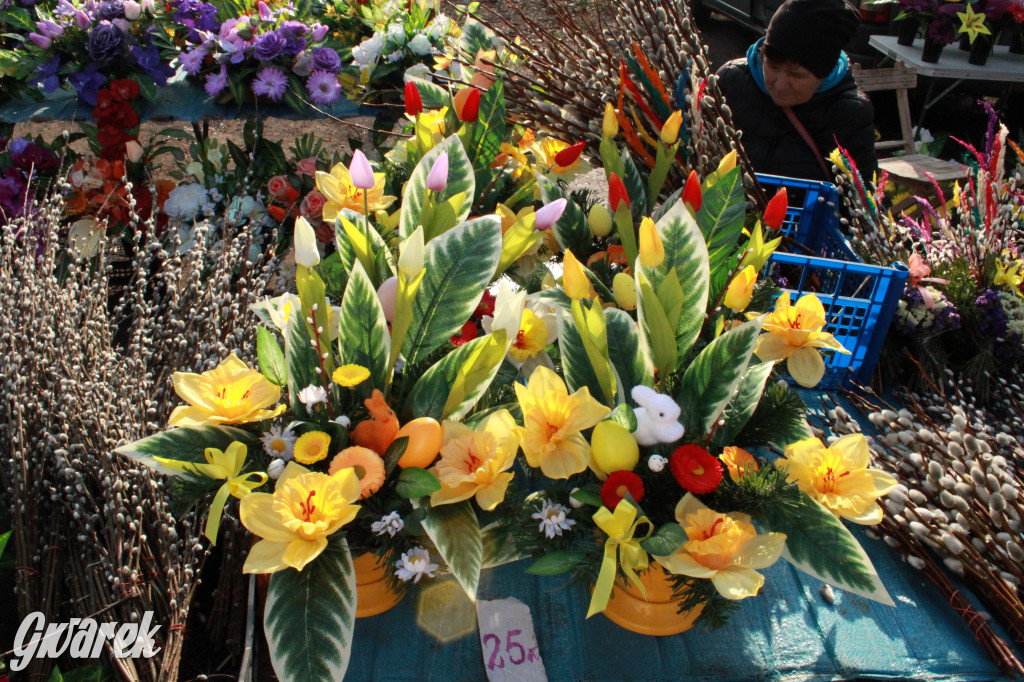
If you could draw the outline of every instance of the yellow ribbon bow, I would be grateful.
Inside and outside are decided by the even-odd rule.
[[[653,526],[645,515],[636,520],[638,510],[626,500],[621,500],[613,513],[603,506],[594,514],[593,518],[597,526],[609,535],[604,547],[604,556],[598,578],[593,591],[588,611],[587,618],[605,609],[609,600],[616,575],[616,555],[618,551],[618,563],[627,577],[641,592],[646,599],[645,589],[637,575],[637,571],[644,571],[648,566],[648,556],[646,551],[640,546],[640,542],[650,537],[653,532]],[[643,524],[648,524],[647,534],[638,540],[634,538],[637,527]]]
[[[241,499],[268,481],[268,475],[263,472],[249,472],[240,476],[247,454],[247,449],[244,443],[236,441],[230,444],[224,452],[214,448],[205,448],[206,464],[154,457],[160,464],[169,469],[201,475],[214,480],[226,480],[214,496],[204,534],[215,545],[223,512],[229,495]]]

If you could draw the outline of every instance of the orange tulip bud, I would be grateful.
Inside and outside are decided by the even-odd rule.
[[[586,145],[582,140],[558,152],[555,156],[555,162],[558,167],[566,168],[574,164],[580,157]]]
[[[459,91],[454,97],[454,104],[457,115],[460,121],[469,122],[475,122],[478,117],[480,101],[480,91],[474,87],[468,87]]]
[[[685,185],[682,197],[685,204],[688,204],[694,212],[700,211],[702,203],[702,192],[700,182],[695,170],[691,170],[689,176]]]
[[[763,223],[770,228],[775,230],[779,229],[785,219],[788,206],[788,199],[786,187],[782,187],[769,202],[765,210],[763,217]]]

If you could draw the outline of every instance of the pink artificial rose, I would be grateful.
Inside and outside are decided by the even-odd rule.
[[[268,191],[275,200],[282,201],[287,201],[287,195],[290,185],[286,177],[282,175],[278,175],[271,178],[268,184]]]
[[[315,157],[308,157],[297,162],[296,169],[297,175],[314,176],[317,169],[317,163],[318,159]]]
[[[300,214],[308,219],[320,219],[326,199],[317,189],[313,189],[304,197],[300,205]]]

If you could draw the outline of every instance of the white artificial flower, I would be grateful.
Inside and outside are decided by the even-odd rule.
[[[282,426],[274,426],[268,431],[263,433],[262,438],[263,448],[267,455],[273,458],[279,458],[286,461],[292,460],[293,454],[293,450],[297,437],[291,426],[282,429]]]
[[[430,562],[429,552],[423,548],[415,548],[403,554],[401,558],[396,564],[396,576],[400,579],[405,582],[411,581],[417,584],[422,576],[430,577],[434,577],[434,571],[438,569],[438,565]]]
[[[389,25],[386,32],[386,39],[395,43],[399,46],[404,45],[407,39],[407,36],[405,27],[401,22],[396,22]]]
[[[383,43],[383,39],[379,33],[375,33],[374,35],[353,48],[351,52],[354,63],[361,66],[369,66],[377,60],[380,54]]]
[[[393,537],[404,528],[404,521],[396,510],[382,517],[380,521],[374,522],[371,525],[372,532],[379,536],[384,535],[386,532],[389,536]]]
[[[400,49],[392,52],[385,56],[385,60],[389,63],[396,63],[400,61],[404,57],[403,53]]]
[[[443,14],[438,14],[434,19],[432,23],[427,27],[426,32],[429,37],[434,38],[441,38],[447,34],[451,26],[451,19]]]
[[[648,460],[648,466],[651,471],[657,473],[663,471],[668,461],[665,457],[656,454],[650,456]]]
[[[299,392],[298,398],[305,406],[307,411],[312,411],[315,405],[322,403],[326,403],[328,398],[326,390],[322,386],[310,384]]]
[[[425,56],[431,54],[433,46],[428,36],[418,32],[409,42],[408,47],[416,56]]]
[[[532,515],[532,518],[540,520],[539,531],[551,539],[562,534],[565,530],[570,530],[576,521],[568,518],[569,509],[560,504],[545,500],[537,512]]]
[[[426,64],[418,63],[408,68],[404,73],[403,82],[407,83],[411,80],[416,80],[431,81],[431,77],[432,71]]]
[[[189,219],[195,216],[203,207],[209,203],[209,197],[206,189],[203,185],[195,183],[178,186],[170,191],[164,204],[163,211],[171,220],[177,221]]]

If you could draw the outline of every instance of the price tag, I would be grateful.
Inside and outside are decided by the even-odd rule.
[[[515,598],[496,600],[481,600],[477,602],[477,613],[482,651],[488,682],[547,682],[546,672],[539,651],[529,607]]]

